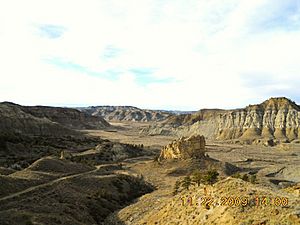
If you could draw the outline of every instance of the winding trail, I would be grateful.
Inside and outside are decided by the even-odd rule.
[[[4,197],[0,198],[0,203],[4,201],[12,199],[28,193],[29,193],[38,189],[53,185],[61,181],[77,177],[82,176],[89,174],[90,174],[99,170],[101,168],[99,167],[93,170],[81,173],[70,175],[62,177],[59,178],[46,183],[45,183],[30,187],[22,191],[17,192]]]
[[[69,175],[65,176],[52,180],[48,182],[33,186],[21,191],[14,193],[11,194],[4,197],[0,198],[0,204],[4,201],[19,197],[22,195],[29,193],[38,189],[53,185],[60,182],[65,180],[74,178],[98,172],[101,168],[108,166],[114,165],[118,165],[115,163],[110,163],[112,164],[107,164],[97,165],[95,169],[86,172]],[[124,162],[131,164],[133,164],[138,162],[141,160],[149,159],[149,155],[148,157],[137,157],[124,160]],[[113,174],[106,175],[104,174],[100,176],[107,177],[112,176],[116,176],[116,173],[111,173]]]

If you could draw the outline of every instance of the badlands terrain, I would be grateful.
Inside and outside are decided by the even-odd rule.
[[[259,224],[300,224],[300,106],[286,98],[271,98],[262,103],[235,110],[205,109],[195,112],[181,112],[145,110],[134,107],[91,107],[75,109],[39,106],[31,107],[5,102],[0,105],[0,224],[73,224],[162,224],[238,224],[242,225]]]

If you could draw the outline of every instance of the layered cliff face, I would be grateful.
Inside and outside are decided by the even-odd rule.
[[[299,129],[300,119],[300,107],[286,98],[272,98],[260,104],[249,106],[241,110],[236,110],[222,114],[220,116],[218,123],[218,139],[231,139],[240,138],[244,139],[273,138],[280,140],[285,140],[283,139],[292,140],[297,139],[300,135]]]
[[[201,134],[210,139],[225,140],[232,139],[251,140],[251,141],[259,139],[274,139],[282,141],[291,141],[300,138],[300,108],[297,104],[286,98],[272,98],[258,105],[250,105],[243,109],[229,110],[201,110],[194,114],[189,115],[173,116],[166,120],[159,126],[150,128],[143,131],[152,134],[160,133],[182,135]]]
[[[164,120],[173,114],[171,112],[141,109],[135,107],[129,106],[92,106],[90,107],[82,108],[78,108],[79,110],[87,113],[94,116],[100,116],[110,121],[136,121],[143,122],[156,121],[160,121]]]
[[[196,135],[198,136],[192,136],[188,138],[183,138],[183,137],[177,140],[175,140],[163,148],[158,158],[159,161],[167,159],[179,159],[196,158],[200,158],[204,156],[205,148],[205,140],[204,136]]]

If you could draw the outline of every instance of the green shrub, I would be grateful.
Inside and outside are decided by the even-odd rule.
[[[196,183],[198,187],[199,185],[200,187],[200,184],[203,180],[203,174],[198,170],[197,170],[193,172],[192,177],[192,182]]]
[[[248,182],[249,180],[249,176],[246,174],[245,173],[242,177],[242,181],[243,180]]]
[[[202,171],[196,170],[194,171],[191,176],[187,176],[185,177],[181,180],[177,180],[174,186],[172,194],[175,195],[180,192],[180,188],[182,187],[184,189],[189,190],[189,187],[194,184],[197,184],[197,186],[200,186],[201,183],[207,184],[211,184],[215,183],[218,179],[219,173],[214,169],[204,172],[200,172]]]
[[[173,195],[176,195],[179,191],[181,184],[180,180],[177,180],[174,186],[173,193]]]
[[[243,174],[243,175],[242,177],[240,173],[237,173],[232,176],[232,177],[244,180],[245,181],[250,182],[254,184],[256,183],[257,178],[255,174],[249,176],[248,174]]]
[[[190,185],[192,184],[192,180],[191,180],[190,176],[186,176],[182,181],[181,183],[182,187],[188,190]]]
[[[255,184],[257,179],[256,174],[254,174],[250,176],[250,182],[253,184]]]
[[[234,178],[236,178],[241,179],[241,174],[239,173],[235,173],[235,174],[231,176]]]
[[[206,184],[212,184],[216,182],[217,182],[219,174],[214,168],[213,170],[211,170],[207,171],[203,178],[203,182]]]

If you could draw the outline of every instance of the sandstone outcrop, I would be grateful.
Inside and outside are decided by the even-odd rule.
[[[261,138],[274,138],[278,140],[286,140],[284,139],[292,140],[297,139],[300,135],[299,131],[300,119],[300,107],[293,102],[285,98],[272,98],[258,105],[251,105],[242,110],[237,110],[230,112],[228,112],[220,116],[218,131],[219,129],[219,139],[229,139],[240,138],[244,139]]]
[[[260,104],[254,105],[250,105],[242,109],[230,110],[210,109],[201,110],[194,114],[172,116],[160,124],[144,130],[142,131],[152,135],[161,133],[182,136],[198,134],[203,135],[208,139],[227,140],[237,139],[253,141],[258,139],[267,140],[271,139],[283,142],[292,141],[300,138],[300,106],[288,99],[283,97],[278,98],[271,98]]]
[[[175,140],[166,146],[162,149],[158,159],[160,161],[166,159],[179,159],[196,158],[200,158],[204,156],[205,150],[205,140],[204,136],[196,135],[198,136],[192,136],[188,138],[183,138],[183,137],[177,140]]]
[[[136,121],[143,122],[156,121],[160,121],[164,120],[170,116],[171,115],[173,115],[173,113],[165,111],[155,110],[140,109],[136,107],[128,106],[90,106],[92,107],[81,108],[77,108],[80,110],[89,114],[93,116],[100,116],[104,118],[109,121]]]

